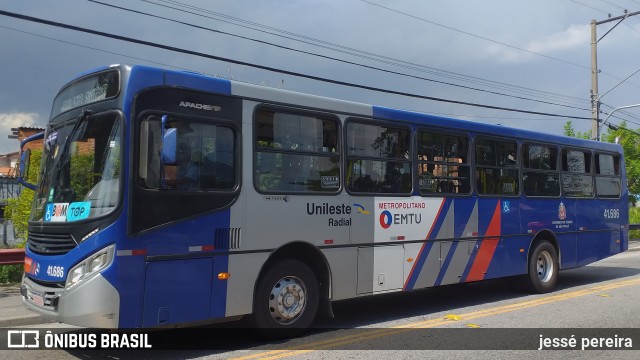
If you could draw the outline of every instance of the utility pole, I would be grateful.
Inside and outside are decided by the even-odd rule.
[[[598,78],[597,55],[597,36],[596,27],[597,23],[594,18],[591,22],[591,80],[592,88],[591,93],[592,115],[592,129],[591,135],[592,139],[599,140],[600,136],[599,131],[599,112],[600,104],[598,90]]]
[[[600,127],[599,125],[600,121],[599,117],[600,109],[600,99],[601,97],[598,92],[598,74],[599,72],[597,64],[597,43],[601,40],[620,24],[622,21],[631,16],[639,15],[640,11],[629,13],[625,9],[625,14],[620,16],[611,18],[601,21],[591,20],[591,70],[592,76],[591,80],[592,86],[591,92],[592,112],[592,139],[600,140]],[[619,20],[619,21],[601,37],[598,40],[596,28],[597,26],[603,24]]]

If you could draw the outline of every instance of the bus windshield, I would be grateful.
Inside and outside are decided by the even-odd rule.
[[[68,121],[48,129],[41,161],[41,172],[31,214],[31,221],[50,222],[66,222],[77,221],[100,216],[109,213],[115,209],[118,204],[120,190],[122,122],[121,116],[114,111],[103,114],[93,115],[84,114],[72,121]]]

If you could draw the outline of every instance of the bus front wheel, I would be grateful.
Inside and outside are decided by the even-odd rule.
[[[547,241],[541,241],[536,245],[531,254],[529,261],[529,267],[528,271],[531,290],[540,293],[547,293],[553,290],[557,282],[559,269],[558,258],[557,253],[553,245]]]
[[[273,338],[282,338],[295,336],[300,334],[312,324],[318,310],[319,298],[319,288],[317,278],[313,270],[301,261],[289,259],[278,263],[266,271],[259,281],[254,298],[254,316],[255,324],[266,337]]]

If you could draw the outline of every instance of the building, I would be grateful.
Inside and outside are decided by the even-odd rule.
[[[24,127],[19,127],[17,128],[11,128],[12,134],[7,137],[10,139],[15,139],[19,141],[16,144],[16,151],[6,154],[0,156],[0,178],[16,178],[20,154],[20,150],[19,148],[20,142],[28,137],[44,131],[44,128]],[[25,149],[42,149],[43,145],[43,140],[37,140],[26,145]]]

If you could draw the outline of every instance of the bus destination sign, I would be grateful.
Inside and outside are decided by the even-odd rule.
[[[119,71],[114,69],[107,72],[99,73],[82,79],[73,83],[61,91],[55,99],[52,111],[52,117],[72,109],[76,108],[117,96],[120,86],[119,75]]]

